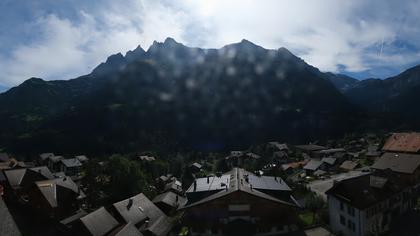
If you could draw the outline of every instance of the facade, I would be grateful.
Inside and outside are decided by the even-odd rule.
[[[332,188],[325,193],[328,195],[328,206],[331,229],[337,234],[348,236],[355,236],[376,235],[383,234],[389,231],[392,222],[408,211],[413,207],[415,202],[416,190],[392,177],[377,176],[373,174],[369,174],[337,182]]]
[[[62,159],[61,162],[61,166],[60,170],[66,174],[68,176],[73,176],[79,174],[81,170],[82,164],[77,158],[73,158],[69,159]]]
[[[184,223],[189,226],[191,235],[277,235],[297,230],[297,216],[296,211],[298,205],[291,194],[291,190],[281,178],[269,176],[258,176],[239,168],[235,168],[231,171],[226,173],[219,177],[210,177],[197,179],[187,191],[187,205],[180,209],[185,212]]]

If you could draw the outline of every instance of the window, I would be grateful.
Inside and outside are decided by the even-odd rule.
[[[344,210],[344,203],[342,202],[340,202],[340,210]]]
[[[355,232],[355,223],[353,221],[349,220],[348,219],[347,226],[351,231]]]
[[[349,205],[347,205],[347,211],[350,216],[354,216],[355,215],[355,211],[354,208]]]
[[[344,216],[340,215],[340,223],[345,226],[346,224],[346,220]]]

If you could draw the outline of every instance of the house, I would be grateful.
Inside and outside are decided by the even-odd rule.
[[[43,153],[39,155],[38,162],[39,165],[48,165],[49,159],[51,157],[55,156],[54,153]]]
[[[314,152],[318,155],[316,156],[323,157],[328,157],[333,156],[339,153],[344,153],[347,151],[343,148],[331,148],[333,149],[328,149],[316,151]]]
[[[116,219],[121,222],[130,223],[130,222],[138,228],[143,234],[148,235],[165,235],[172,229],[172,224],[168,224],[169,220],[165,213],[158,208],[154,203],[147,198],[144,194],[141,193],[137,195],[119,202],[113,204],[111,210]]]
[[[167,215],[174,212],[180,207],[184,206],[186,202],[186,198],[180,195],[170,191],[157,195],[153,200],[153,203],[163,211]]]
[[[337,234],[341,235],[350,236],[380,235],[386,233],[389,229],[393,221],[409,210],[413,206],[412,189],[408,187],[397,178],[381,176],[371,174],[364,175],[344,180],[334,184],[332,188],[327,191],[329,216],[331,229]]]
[[[189,168],[190,168],[191,173],[194,173],[192,174],[200,172],[202,168],[202,165],[196,162],[192,164],[191,164]]]
[[[118,221],[103,207],[102,207],[87,215],[82,217],[78,220],[78,224],[74,228],[74,235],[81,235],[102,236],[107,235],[113,230],[120,225]]]
[[[182,183],[179,181],[175,179],[165,185],[164,190],[165,192],[170,191],[174,192],[174,193],[182,195],[183,193]]]
[[[48,161],[48,168],[52,171],[59,171],[61,168],[61,160],[65,158],[62,156],[49,156]]]
[[[382,149],[382,151],[387,152],[391,152],[412,153],[420,153],[420,133],[393,133],[387,140],[384,145]]]
[[[82,164],[77,158],[73,158],[69,159],[62,159],[61,162],[61,166],[60,170],[66,174],[68,176],[74,176],[79,174],[81,170]]]
[[[85,163],[89,161],[89,158],[85,155],[78,155],[74,157],[82,163]]]
[[[338,161],[336,158],[330,157],[325,157],[321,159],[321,161],[323,164],[322,166],[324,171],[331,171],[335,169],[337,165]]]
[[[184,222],[189,228],[190,235],[277,235],[297,230],[297,217],[296,210],[299,206],[292,196],[291,190],[281,178],[270,176],[257,176],[243,169],[235,168],[229,172],[223,174],[219,177],[215,176],[196,179],[187,191],[187,204],[179,210],[184,211]]]
[[[369,145],[365,154],[365,156],[370,158],[374,158],[378,157],[382,155],[382,152],[380,150],[379,145],[370,145],[370,147]]]
[[[269,142],[268,144],[269,148],[271,148],[273,150],[277,151],[281,151],[288,152],[289,150],[289,148],[287,144],[285,143],[273,142]]]
[[[5,187],[6,187],[12,191],[5,191],[12,193],[18,197],[22,197],[27,201],[27,193],[30,187],[37,181],[53,179],[54,177],[50,171],[46,166],[40,166],[42,167],[26,168],[4,170],[4,174],[6,178],[7,183]]]
[[[298,162],[296,162],[284,164],[281,165],[281,169],[286,173],[289,175],[294,173],[296,170],[300,169],[304,166],[310,161],[309,159],[305,159],[305,160]]]
[[[379,172],[386,172],[389,170],[396,174],[399,178],[412,185],[420,183],[420,154],[396,153],[385,153],[370,167]]]
[[[71,177],[64,177],[46,180],[38,181],[35,182],[30,191],[28,191],[29,204],[35,209],[47,215],[52,217],[67,216],[72,213],[79,209],[79,201],[86,197],[84,194],[72,180]]]
[[[312,175],[316,170],[321,169],[324,164],[325,166],[325,163],[320,160],[315,159],[311,159],[303,168],[305,171],[307,176],[308,175]]]
[[[339,167],[341,169],[345,171],[349,171],[353,170],[359,166],[359,163],[354,161],[352,161],[346,160],[348,161],[344,161]]]

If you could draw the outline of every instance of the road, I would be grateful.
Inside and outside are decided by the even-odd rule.
[[[369,174],[369,172],[363,172],[359,170],[355,170],[349,172],[333,175],[329,178],[324,180],[317,180],[313,181],[306,185],[311,189],[311,190],[320,196],[325,200],[327,200],[327,196],[326,196],[325,192],[333,186],[334,181],[339,181],[350,178],[360,176],[365,174]]]

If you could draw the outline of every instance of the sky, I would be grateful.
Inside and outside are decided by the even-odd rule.
[[[155,41],[163,41],[168,36],[188,46],[208,48],[217,48],[246,39],[266,48],[273,49],[285,47],[308,63],[324,71],[347,74],[360,79],[369,78],[385,78],[395,75],[412,66],[420,64],[420,0],[293,0],[123,0],[1,0],[0,8],[0,86],[12,87],[31,77],[39,77],[47,80],[68,79],[87,74],[110,55],[120,52],[124,53],[139,46],[146,49]]]

